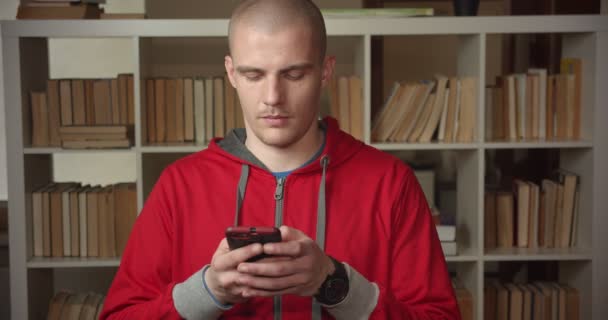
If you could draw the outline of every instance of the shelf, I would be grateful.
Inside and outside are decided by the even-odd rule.
[[[551,148],[555,149],[574,148],[589,148],[593,147],[593,142],[586,140],[584,141],[527,141],[513,142],[509,141],[501,142],[487,142],[482,145],[487,149],[530,149]]]
[[[474,262],[478,260],[479,258],[478,256],[472,255],[457,255],[453,256],[446,256],[446,262]]]
[[[573,32],[594,32],[600,30],[608,30],[608,20],[602,15],[545,15],[541,16],[503,16],[481,17],[415,17],[403,19],[387,18],[358,18],[346,19],[334,18],[326,19],[326,26],[329,36],[338,35],[390,35],[419,34],[423,35],[440,34],[479,34],[480,32],[501,34],[508,33],[544,33]],[[177,19],[173,20],[151,19],[149,20],[130,20],[118,21],[114,20],[56,21],[3,21],[2,31],[4,36],[13,37],[117,37],[176,37],[227,36],[228,19]]]
[[[118,267],[120,264],[120,258],[82,258],[78,257],[58,258],[36,257],[30,259],[27,263],[27,267],[31,269],[56,268],[71,268],[94,267]]]
[[[592,254],[590,249],[574,248],[565,248],[561,249],[557,248],[499,248],[490,250],[484,254],[484,261],[540,261],[553,260],[558,261],[579,260],[583,261],[588,260],[592,260]]]
[[[208,144],[198,144],[190,143],[188,144],[161,144],[149,145],[141,147],[140,149],[142,153],[191,153],[200,151],[206,148]]]
[[[134,152],[134,148],[112,149],[74,149],[52,148],[41,148],[37,147],[35,148],[29,147],[31,148],[24,148],[24,154],[58,154],[81,153],[129,153]]]
[[[380,150],[468,150],[477,149],[480,145],[476,143],[372,143],[371,146]]]

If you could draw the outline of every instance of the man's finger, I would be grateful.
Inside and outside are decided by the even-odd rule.
[[[283,277],[304,272],[306,264],[296,259],[289,259],[289,260],[265,262],[245,263],[238,264],[237,271],[241,273],[258,276],[271,277]]]
[[[307,245],[307,241],[288,241],[286,242],[274,243],[270,243],[264,244],[263,249],[265,253],[269,255],[278,256],[299,257],[309,251],[304,247]]]
[[[212,267],[216,270],[227,270],[236,268],[237,265],[263,252],[262,245],[258,243],[254,243],[247,246],[243,247],[218,255],[213,259],[212,263]]]
[[[240,275],[238,281],[240,285],[248,287],[255,290],[274,291],[274,292],[286,290],[290,288],[302,286],[308,284],[308,277],[301,273],[297,273],[299,274],[294,274],[283,277],[259,277],[247,275]]]
[[[307,235],[300,231],[300,230],[283,225],[279,228],[281,233],[282,241],[284,242],[298,240],[309,238]]]

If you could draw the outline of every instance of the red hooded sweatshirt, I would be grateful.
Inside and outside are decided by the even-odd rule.
[[[134,226],[119,268],[105,301],[101,319],[181,319],[173,302],[172,290],[210,262],[226,228],[234,224],[237,201],[237,188],[244,164],[250,167],[238,223],[248,226],[275,226],[275,215],[281,208],[282,224],[301,230],[314,240],[316,236],[318,203],[323,200],[326,211],[325,252],[336,259],[345,262],[379,288],[378,300],[370,319],[461,319],[439,242],[424,195],[411,169],[397,158],[366,145],[340,130],[334,119],[327,118],[323,121],[326,132],[326,143],[318,160],[294,171],[281,184],[244,146],[244,131],[234,131],[224,139],[214,139],[207,149],[178,160],[164,170],[148,198]],[[228,319],[273,319],[273,298],[253,298],[224,312],[221,317]],[[311,298],[287,295],[282,297],[281,312],[282,319],[311,319]],[[318,191],[323,183],[325,187],[324,200]],[[324,311],[323,319],[331,319],[330,315]],[[274,195],[281,194],[280,201]]]

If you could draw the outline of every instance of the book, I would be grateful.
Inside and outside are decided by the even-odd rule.
[[[155,95],[155,114],[155,124],[154,128],[156,135],[154,142],[161,143],[166,141],[166,122],[167,120],[165,102],[166,104],[165,89],[165,79],[155,79],[154,81],[155,87],[154,91]]]
[[[348,77],[340,76],[337,81],[338,85],[338,93],[339,115],[339,125],[342,130],[346,132],[350,132],[350,117],[349,84]]]
[[[357,139],[362,141],[364,139],[363,134],[364,119],[363,100],[363,84],[360,78],[356,76],[351,76],[348,78],[349,82],[349,99],[350,105],[349,109],[350,115],[350,131],[351,135]]]
[[[496,196],[497,227],[497,246],[500,248],[509,248],[513,247],[514,238],[513,234],[514,206],[512,193],[506,192],[498,192]]]
[[[103,10],[97,5],[86,3],[80,3],[67,6],[43,6],[19,5],[16,17],[18,19],[41,19],[45,20],[54,19],[98,19]]]
[[[206,100],[205,95],[205,83],[204,79],[200,79],[196,78],[194,82],[194,121],[195,143],[204,143],[206,140],[206,127],[205,129],[206,121],[206,113],[205,115],[206,109],[205,104]]]
[[[178,142],[184,142],[185,138],[184,98],[184,78],[179,78],[175,80],[175,140]]]
[[[530,185],[526,182],[522,180],[516,179],[514,182],[514,191],[516,196],[517,206],[516,213],[517,211],[516,220],[517,231],[516,238],[516,243],[517,247],[524,248],[528,247],[529,240],[528,235],[529,226],[530,206]]]
[[[454,225],[437,225],[436,228],[439,239],[442,242],[452,242],[456,241],[456,226]]]
[[[177,112],[178,106],[176,105],[177,87],[177,79],[166,79],[165,82],[165,102],[164,104],[165,108],[164,113],[166,117],[165,120],[166,131],[165,142],[177,142]]]
[[[47,80],[47,100],[48,116],[49,138],[49,146],[55,147],[59,147],[61,143],[58,130],[61,125],[61,113],[59,95],[59,80]]]
[[[30,99],[32,118],[32,147],[44,147],[49,145],[49,133],[48,110],[46,98],[46,93],[42,92],[30,92]]]
[[[454,256],[458,254],[457,245],[458,244],[454,241],[441,241],[441,247],[443,252],[445,256]]]
[[[497,223],[496,200],[496,194],[493,192],[486,192],[484,198],[484,245],[485,249],[494,249],[497,245]]]
[[[434,8],[366,8],[364,9],[322,9],[321,12],[325,18],[389,18],[412,17],[434,16]]]
[[[146,111],[146,115],[147,143],[155,143],[157,138],[156,135],[156,115],[155,88],[155,81],[152,79],[146,79],[146,102],[145,107]]]
[[[224,111],[225,105],[224,100],[224,86],[223,81],[225,80],[221,77],[214,77],[213,80],[213,90],[214,128],[215,137],[223,137],[225,133],[225,116]]]
[[[185,78],[183,82],[184,82],[184,141],[195,141],[195,107],[194,98],[195,100],[194,91],[194,80],[191,78]]]
[[[119,139],[117,140],[67,140],[62,142],[62,147],[68,149],[97,149],[120,148],[129,148],[131,145],[131,141],[128,139]]]

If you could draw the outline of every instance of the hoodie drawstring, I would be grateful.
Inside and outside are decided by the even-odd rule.
[[[319,188],[317,212],[316,241],[317,245],[323,250],[325,249],[326,211],[326,174],[329,163],[329,157],[325,154],[320,160],[322,168],[322,175]],[[246,187],[249,175],[249,166],[246,164],[242,164],[241,173],[238,184],[237,189],[235,221],[234,226],[238,226],[240,213],[244,199]],[[313,299],[312,308],[312,320],[321,320],[322,316],[321,306],[317,301]],[[274,320],[280,320],[281,316],[281,296],[274,296]]]

